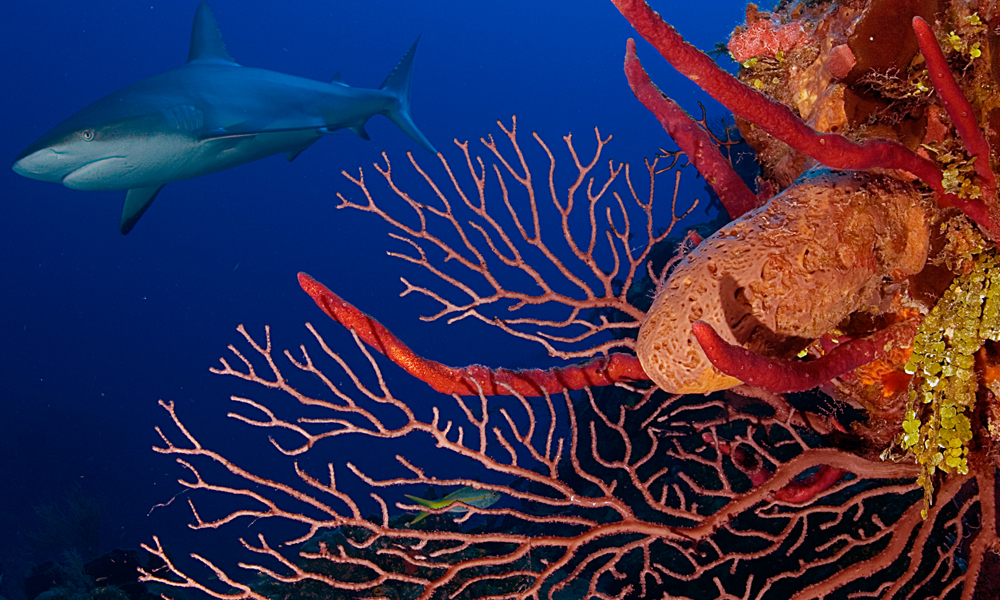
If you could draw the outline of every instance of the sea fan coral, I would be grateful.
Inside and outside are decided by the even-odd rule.
[[[178,433],[163,433],[158,452],[175,456],[192,475],[181,483],[194,490],[229,494],[249,503],[213,517],[194,511],[195,528],[217,528],[243,517],[284,519],[301,527],[286,540],[298,553],[291,557],[263,535],[242,544],[259,559],[240,565],[265,577],[243,582],[196,554],[227,590],[198,581],[156,541],[148,547],[166,566],[144,578],[230,600],[343,589],[372,596],[472,598],[651,597],[710,598],[964,598],[996,595],[999,539],[995,505],[1000,416],[1000,345],[996,344],[998,215],[992,148],[994,101],[975,92],[993,74],[981,57],[996,54],[993,7],[942,1],[938,12],[917,3],[809,2],[753,18],[808,37],[743,62],[739,82],[689,45],[642,0],[613,0],[623,14],[667,59],[732,111],[762,164],[758,195],[736,176],[713,136],[661,94],[640,66],[634,42],[627,43],[625,72],[636,95],[676,140],[683,154],[702,173],[734,220],[713,236],[670,237],[654,228],[653,187],[666,170],[658,159],[647,162],[650,198],[638,193],[628,166],[611,162],[605,177],[593,170],[609,139],[599,135],[593,160],[580,159],[570,135],[564,141],[576,171],[565,191],[555,185],[556,154],[536,135],[549,160],[548,180],[537,186],[513,126],[502,128],[513,150],[502,151],[492,136],[482,140],[493,169],[459,143],[473,185],[463,188],[447,159],[439,157],[452,193],[409,157],[433,192],[419,200],[398,185],[388,158],[376,167],[397,205],[417,217],[407,221],[386,208],[362,172],[347,175],[361,200],[341,196],[342,207],[370,212],[390,224],[409,251],[394,253],[452,288],[443,293],[405,281],[404,294],[423,294],[442,305],[434,318],[473,318],[544,346],[555,357],[591,361],[558,369],[514,371],[447,367],[418,356],[379,323],[305,274],[298,281],[326,313],[346,327],[374,376],[366,379],[310,325],[318,348],[285,357],[322,388],[312,396],[289,383],[266,330],[262,341],[239,328],[250,349],[238,349],[214,371],[284,393],[299,405],[279,409],[239,396],[239,422],[292,436],[271,444],[296,458],[341,435],[379,442],[415,436],[429,437],[438,451],[471,461],[484,475],[440,473],[438,464],[420,452],[368,473],[353,462],[325,464],[320,476],[296,461],[292,481],[270,479],[206,447],[184,426],[174,403],[162,403]],[[453,504],[433,510],[389,498],[393,490],[431,485],[477,490],[497,504],[464,503],[461,519],[452,521]],[[867,98],[879,57],[907,73],[908,113],[885,123],[877,117],[895,97]],[[371,347],[447,395],[427,407],[391,391]],[[539,215],[546,194],[560,218],[567,259],[553,251]],[[368,485],[379,514],[368,516],[342,483],[346,474]],[[559,307],[565,314],[548,318],[502,313],[501,308]],[[668,395],[664,389],[704,391],[736,384],[740,394]],[[433,260],[434,253],[486,285],[487,293]],[[530,292],[508,287],[501,271],[528,277]],[[906,8],[906,27],[878,28],[878,22]],[[655,284],[657,296],[647,313],[635,298]],[[496,178],[503,202],[488,204],[486,180]],[[674,195],[668,224],[674,229],[685,214]],[[602,266],[595,249],[605,239],[612,266]],[[814,387],[824,392],[803,400],[784,393]],[[569,223],[582,211],[587,227],[580,238]],[[215,466],[236,479],[216,482]],[[419,523],[401,511],[426,511]]]

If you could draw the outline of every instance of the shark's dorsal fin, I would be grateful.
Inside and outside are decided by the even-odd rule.
[[[193,23],[189,52],[188,62],[210,62],[237,65],[225,47],[218,24],[207,1],[203,0],[197,8]]]
[[[408,99],[412,75],[412,66],[417,45],[420,39],[419,35],[403,57],[380,85],[379,89],[386,89],[397,94],[402,98]]]
[[[346,87],[352,87],[345,83],[341,74],[338,70],[332,77],[330,81],[331,84]]]

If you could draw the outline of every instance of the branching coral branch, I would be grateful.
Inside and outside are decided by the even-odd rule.
[[[458,142],[473,188],[470,194],[459,181],[459,174],[443,155],[439,156],[452,190],[442,189],[412,155],[408,155],[413,167],[429,187],[436,206],[419,200],[397,185],[389,158],[384,154],[385,165],[374,165],[392,192],[412,209],[417,225],[410,225],[403,216],[393,214],[378,205],[362,170],[356,175],[342,174],[360,189],[366,202],[357,202],[340,193],[340,208],[352,208],[376,214],[398,231],[392,236],[408,244],[415,253],[389,252],[393,256],[421,267],[468,298],[462,302],[405,280],[403,295],[418,293],[439,302],[442,309],[424,320],[477,318],[510,334],[542,344],[552,356],[568,359],[585,358],[633,346],[632,337],[619,335],[610,340],[599,340],[600,333],[635,330],[645,314],[628,300],[628,292],[644,274],[652,247],[675,231],[677,224],[693,211],[698,201],[683,209],[677,206],[678,177],[674,182],[675,193],[670,216],[662,230],[654,226],[653,201],[656,177],[664,172],[656,158],[645,165],[649,183],[648,193],[641,196],[634,184],[630,165],[608,161],[608,172],[602,179],[597,170],[609,140],[595,130],[597,146],[591,159],[580,158],[571,135],[563,137],[576,173],[565,189],[557,184],[555,154],[536,133],[532,135],[549,160],[548,176],[537,183],[517,136],[516,116],[509,128],[497,122],[511,146],[509,159],[492,135],[480,140],[496,161],[489,169],[481,157],[474,157],[467,142]],[[527,306],[561,306],[567,311],[561,320],[501,317],[500,306],[513,313]],[[562,234],[557,247],[544,238],[541,222],[546,197],[560,217]],[[444,264],[454,264],[481,281],[490,291],[483,293],[433,260],[431,250],[442,254]],[[501,274],[527,276],[537,292],[520,291],[506,285]],[[497,215],[487,201],[487,187],[493,179],[499,188],[504,210]],[[527,248],[537,252],[544,258],[545,268],[533,265],[526,257]],[[573,222],[580,211],[586,223],[586,235],[579,236]],[[600,268],[597,253],[606,252],[611,258],[611,268]],[[462,205],[476,217],[464,224],[457,207]],[[637,209],[644,222],[641,232],[631,226]],[[509,235],[500,220],[509,218],[516,235]],[[432,232],[432,220],[444,221],[445,229]],[[581,264],[587,276],[575,274],[574,264]],[[563,246],[571,253],[572,263],[561,255]],[[617,191],[614,183],[624,180],[624,190]],[[607,311],[617,312],[621,318],[610,319]],[[554,284],[553,269],[563,281]],[[458,206],[450,197],[451,193],[462,200]],[[453,233],[459,243],[445,241]],[[575,349],[582,342],[587,348]]]
[[[233,348],[240,368],[230,365],[216,371],[287,395],[301,405],[324,410],[329,417],[301,418],[291,406],[289,418],[257,401],[234,397],[236,404],[267,415],[262,420],[239,410],[230,414],[240,423],[269,430],[279,428],[304,440],[287,454],[299,455],[317,448],[326,438],[348,435],[371,440],[430,436],[438,450],[470,459],[482,469],[483,478],[441,476],[435,462],[422,456],[397,456],[398,473],[371,474],[351,462],[327,463],[318,474],[297,459],[288,482],[271,480],[207,447],[182,423],[173,403],[162,402],[181,439],[163,433],[158,452],[174,456],[191,475],[180,483],[196,492],[228,495],[243,504],[222,514],[203,514],[192,499],[193,528],[219,528],[241,521],[282,520],[293,526],[279,546],[262,535],[241,543],[257,560],[241,562],[242,568],[266,576],[256,584],[243,583],[203,556],[191,555],[226,587],[209,586],[167,555],[157,539],[146,549],[165,560],[165,570],[145,573],[144,580],[203,591],[219,599],[268,598],[267,586],[321,585],[370,594],[379,586],[396,586],[422,598],[550,598],[561,589],[596,598],[655,597],[668,588],[678,597],[699,598],[706,583],[717,580],[753,593],[786,595],[795,581],[826,579],[819,574],[863,558],[864,570],[843,569],[835,586],[809,588],[801,597],[820,597],[823,589],[866,589],[865,581],[877,569],[903,564],[910,582],[926,578],[929,556],[910,542],[916,534],[930,540],[958,527],[968,540],[949,549],[953,558],[982,556],[988,549],[970,520],[990,494],[951,493],[949,486],[928,522],[919,520],[917,466],[873,461],[835,449],[818,447],[814,433],[775,419],[741,415],[716,398],[656,397],[637,391],[602,392],[600,399],[589,389],[576,401],[567,394],[547,395],[540,406],[519,395],[512,406],[481,394],[474,400],[444,396],[421,415],[386,386],[378,363],[357,334],[353,341],[372,374],[363,377],[310,326],[323,359],[285,354],[291,365],[322,383],[329,393],[322,399],[303,394],[282,373],[269,340],[259,343],[240,328],[252,353]],[[451,507],[432,509],[395,500],[402,491],[429,485],[487,490],[501,495],[497,506],[462,505],[466,515],[453,521]],[[801,493],[800,481],[817,469],[837,469],[837,479]],[[347,489],[365,484],[377,509],[374,515]],[[432,513],[420,526],[407,526],[413,509]],[[890,497],[916,508],[900,515]],[[957,575],[959,562],[952,561],[945,571]],[[223,482],[215,466],[235,479]],[[503,528],[484,526],[502,518]]]

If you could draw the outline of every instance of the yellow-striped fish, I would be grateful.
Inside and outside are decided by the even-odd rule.
[[[496,503],[501,497],[500,493],[488,490],[477,490],[472,487],[466,486],[437,500],[429,500],[407,495],[407,498],[425,507],[433,509],[442,509],[455,504],[448,512],[465,512],[469,509],[466,505],[478,508],[486,508]],[[421,510],[410,524],[416,524],[432,513]]]

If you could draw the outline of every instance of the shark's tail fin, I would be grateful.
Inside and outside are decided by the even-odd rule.
[[[431,143],[420,131],[412,120],[410,113],[410,90],[412,75],[412,68],[416,47],[419,40],[419,35],[407,52],[382,83],[379,89],[385,90],[396,96],[398,102],[394,108],[387,112],[386,116],[390,119],[405,133],[421,146],[431,152],[437,154],[437,151]]]

